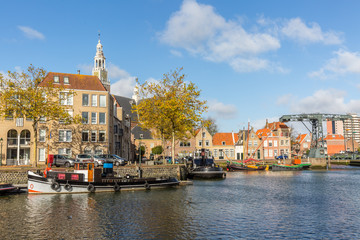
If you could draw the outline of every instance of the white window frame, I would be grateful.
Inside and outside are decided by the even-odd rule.
[[[39,154],[38,161],[41,162],[45,162],[46,158],[46,149],[44,148],[39,148]]]
[[[89,138],[90,138],[89,134],[89,130],[83,130],[81,136],[81,137],[82,142],[89,142]],[[83,137],[83,133],[87,133],[88,135],[88,136],[87,140],[84,140]]]
[[[97,142],[97,131],[96,130],[92,130],[91,133],[90,137],[90,141],[93,142]],[[95,140],[93,141],[93,134],[95,134]]]
[[[71,156],[72,154],[72,152],[70,148],[58,148],[58,154]]]
[[[45,142],[46,140],[46,129],[39,129],[39,142]]]
[[[99,130],[99,136],[98,141],[100,142],[106,142],[106,131],[104,130]],[[104,140],[102,141],[100,139],[100,134],[104,134]]]
[[[69,84],[69,77],[65,76],[64,77],[64,84]]]
[[[97,112],[91,112],[91,124],[97,124]]]
[[[106,95],[99,95],[99,107],[106,107],[106,103],[107,105],[106,100]]]
[[[60,104],[63,105],[68,106],[72,106],[73,104],[73,94],[66,91],[63,91],[59,93]],[[64,97],[61,96],[63,95]],[[65,99],[62,99],[63,98]]]
[[[58,76],[54,76],[53,80],[55,84],[56,83],[59,83],[60,81],[60,77]]]
[[[99,124],[105,125],[106,123],[106,113],[104,112],[99,112]],[[104,122],[101,122],[101,118],[100,117],[103,113],[104,117]]]
[[[85,124],[89,124],[89,112],[82,112],[82,116],[81,114],[82,118],[82,123]],[[87,114],[87,116],[85,119],[84,114]]]
[[[60,129],[59,132],[59,142],[72,142],[72,130],[64,129]],[[63,139],[60,138],[61,134],[60,132],[63,132]]]
[[[82,96],[82,106],[90,106],[90,95],[85,93],[83,93]],[[85,98],[84,97],[87,96],[87,105],[84,101]]]
[[[91,95],[91,106],[96,107],[97,107],[98,103],[97,105],[97,95],[93,95],[95,94]]]

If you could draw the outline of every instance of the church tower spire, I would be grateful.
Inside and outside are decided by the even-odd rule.
[[[106,59],[103,52],[103,47],[100,40],[100,32],[97,46],[96,47],[97,49],[96,54],[94,58],[94,65],[92,73],[93,75],[98,77],[107,90],[108,91],[110,91],[110,82],[108,79],[106,67],[105,63]]]

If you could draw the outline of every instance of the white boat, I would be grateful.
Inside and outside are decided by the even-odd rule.
[[[116,192],[126,190],[134,190],[139,189],[148,190],[158,188],[162,188],[173,187],[179,185],[179,181],[175,178],[138,178],[133,176],[127,175],[123,177],[114,177],[112,173],[112,164],[108,165],[104,163],[104,168],[94,168],[94,163],[90,163],[86,164],[75,164],[75,169],[73,172],[57,171],[52,171],[48,170],[43,173],[45,174],[28,171],[28,193],[31,194],[66,193],[78,193],[101,192]],[[81,165],[86,168],[81,169]]]

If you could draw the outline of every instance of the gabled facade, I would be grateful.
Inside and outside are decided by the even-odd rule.
[[[343,136],[338,134],[328,134],[324,139],[326,142],[327,150],[327,154],[330,156],[335,155],[333,154],[339,153],[343,151],[345,151],[345,140]]]
[[[266,123],[265,128],[257,131],[257,136],[261,139],[262,143],[262,150],[264,159],[273,159],[281,155],[286,155],[290,158],[291,151],[290,128],[286,124],[279,122],[275,122],[273,123]]]
[[[296,138],[295,143],[296,147],[295,150],[297,153],[297,155],[301,156],[305,154],[310,149],[311,145],[311,138],[310,134],[298,134],[300,135]]]
[[[244,159],[252,158],[260,160],[261,159],[263,159],[263,154],[261,150],[261,140],[258,136],[253,128],[252,128],[249,130],[244,132],[244,137],[243,135],[244,141]]]
[[[213,156],[215,160],[234,160],[235,158],[235,146],[239,139],[239,135],[233,132],[232,132],[230,133],[215,133],[213,137],[212,138],[212,150]]]

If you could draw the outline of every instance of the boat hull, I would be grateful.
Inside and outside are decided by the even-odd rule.
[[[303,170],[303,166],[299,165],[279,165],[276,164],[272,165],[272,171],[298,171]]]
[[[197,168],[190,170],[188,174],[188,178],[193,179],[222,179],[226,178],[226,173],[222,168],[218,167],[197,167]]]
[[[252,165],[250,166],[235,164],[232,164],[227,166],[227,167],[229,170],[230,171],[254,171],[265,170],[266,167],[264,166],[256,166]]]
[[[140,179],[105,179],[101,182],[81,182],[60,180],[56,180],[48,178],[43,177],[30,171],[28,173],[28,194],[38,194],[61,193],[78,193],[101,192],[115,192],[127,190],[147,190],[159,188],[165,188],[177,186],[179,185],[179,181],[175,178],[161,179],[148,179],[144,178]]]
[[[11,184],[0,184],[0,194],[6,194],[16,192],[20,191],[19,190],[19,189]]]

